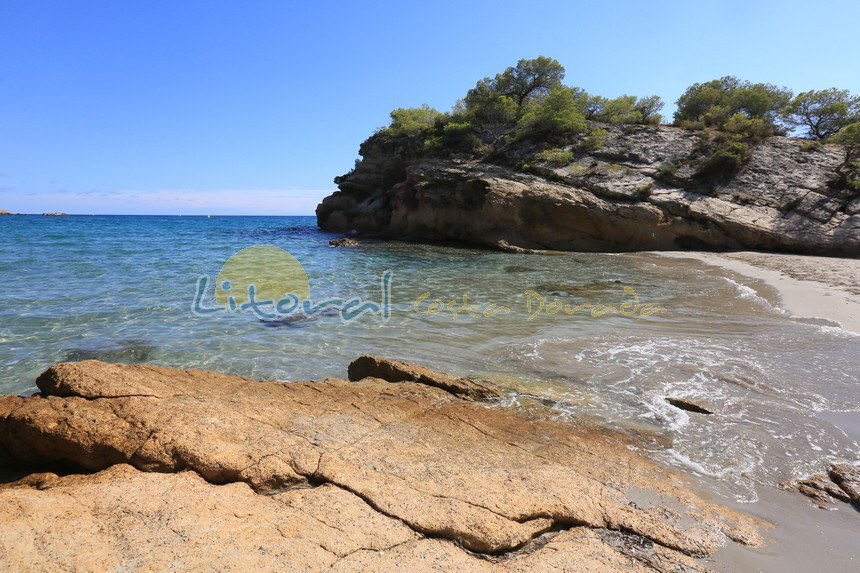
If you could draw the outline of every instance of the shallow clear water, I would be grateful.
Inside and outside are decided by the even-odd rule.
[[[559,416],[586,415],[641,434],[658,436],[651,447],[662,460],[707,477],[723,493],[742,501],[753,499],[755,483],[773,484],[821,469],[826,461],[860,459],[858,443],[815,412],[859,410],[860,337],[835,328],[794,321],[738,278],[695,263],[646,255],[571,254],[532,256],[439,246],[369,242],[355,248],[330,248],[327,241],[337,236],[318,231],[312,217],[0,217],[0,392],[32,393],[36,376],[54,362],[92,358],[217,370],[259,378],[289,380],[344,376],[348,362],[365,352],[411,360],[452,372],[487,377],[554,401]],[[246,314],[193,314],[192,303],[199,276],[215,277],[228,258],[242,248],[260,244],[276,245],[292,253],[306,269],[314,301],[336,295],[380,301],[380,275],[393,270],[391,321],[370,315],[345,325],[336,315],[272,326]],[[539,314],[530,319],[525,290],[540,292],[544,302],[618,305],[631,299],[624,286],[633,288],[642,302],[663,305],[668,313],[649,316]],[[481,310],[491,303],[511,307],[508,314],[485,317],[425,312],[432,301],[462,300],[464,295]],[[714,411],[710,416],[682,411],[666,403],[667,396],[691,399]],[[519,394],[511,394],[508,404],[525,399]],[[415,301],[424,293],[430,293],[416,308]]]

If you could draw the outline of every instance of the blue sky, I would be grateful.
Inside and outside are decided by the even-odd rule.
[[[182,214],[311,214],[319,200],[334,189],[332,178],[351,169],[361,140],[387,121],[390,109],[426,103],[446,110],[482,77],[495,74],[523,57],[552,56],[567,68],[566,82],[606,96],[658,94],[671,105],[689,84],[729,74],[803,90],[836,86],[860,93],[857,34],[860,23],[860,1],[639,2],[366,2],[78,1],[0,0],[0,209],[19,212]]]

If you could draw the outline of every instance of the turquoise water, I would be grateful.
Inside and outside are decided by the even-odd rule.
[[[419,362],[462,375],[473,374],[524,388],[504,401],[515,406],[528,393],[551,399],[559,416],[587,415],[622,429],[661,435],[654,453],[664,461],[706,477],[738,499],[751,499],[755,483],[774,483],[815,470],[831,459],[860,459],[857,441],[814,413],[833,410],[857,411],[860,338],[840,329],[797,322],[740,280],[700,264],[648,255],[569,254],[536,256],[394,242],[364,242],[356,248],[331,248],[327,242],[336,236],[318,230],[313,217],[0,217],[0,390],[6,393],[31,393],[38,374],[56,361],[92,359],[216,370],[264,379],[301,380],[345,375],[347,363],[366,352]],[[307,271],[313,300],[334,296],[381,301],[380,275],[392,270],[392,317],[387,323],[370,314],[348,324],[333,315],[272,324],[246,314],[194,314],[191,309],[199,277],[215,279],[222,265],[238,250],[261,243],[279,246],[294,255]],[[669,312],[648,317],[612,314],[595,318],[586,313],[529,316],[526,289],[540,293],[545,302],[619,305],[631,298],[623,287],[633,288],[643,303],[662,305]],[[508,314],[485,317],[426,312],[431,301],[461,300],[464,295],[480,309],[491,303],[510,307]],[[692,415],[666,404],[667,395],[700,401],[716,412],[713,416]]]

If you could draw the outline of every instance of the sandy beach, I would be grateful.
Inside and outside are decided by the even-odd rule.
[[[742,276],[755,279],[777,291],[779,300],[773,303],[800,319],[821,319],[837,324],[846,330],[860,334],[860,259],[837,258],[752,252],[713,253],[696,252],[661,252],[660,255],[680,259],[694,259],[713,266],[717,266]],[[758,292],[767,299],[767,292]],[[757,287],[755,283],[747,285],[753,288]]]

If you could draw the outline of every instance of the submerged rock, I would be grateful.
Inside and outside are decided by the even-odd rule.
[[[506,273],[522,273],[535,272],[535,269],[527,267],[516,265],[510,265],[503,268]]]
[[[614,280],[612,281],[604,281],[594,282],[584,285],[573,285],[558,283],[551,283],[538,285],[535,290],[539,292],[544,292],[549,294],[562,295],[581,297],[588,297],[614,291],[621,291],[623,285],[622,281]]]
[[[342,238],[330,240],[329,243],[330,246],[339,247],[349,247],[358,246],[359,242],[357,240],[347,237]]]
[[[0,488],[0,570],[45,571],[61,563],[70,569],[142,571],[165,568],[273,571],[666,571],[706,569],[694,557],[709,555],[728,540],[759,545],[761,521],[706,501],[689,491],[685,478],[636,454],[624,437],[584,421],[568,424],[556,420],[543,408],[514,410],[461,399],[493,396],[490,385],[452,377],[414,365],[367,356],[350,365],[350,381],[335,379],[318,382],[262,382],[204,371],[87,362],[58,364],[39,377],[40,396],[0,398],[0,466],[39,472]],[[643,491],[655,503],[642,506]]]
[[[99,360],[105,362],[141,363],[151,360],[157,352],[157,348],[147,340],[127,339],[118,342],[96,347],[77,348],[69,349],[65,352],[67,361]]]
[[[666,400],[670,405],[683,410],[695,413],[709,415],[713,414],[712,411],[700,405],[683,398],[667,397]]]

